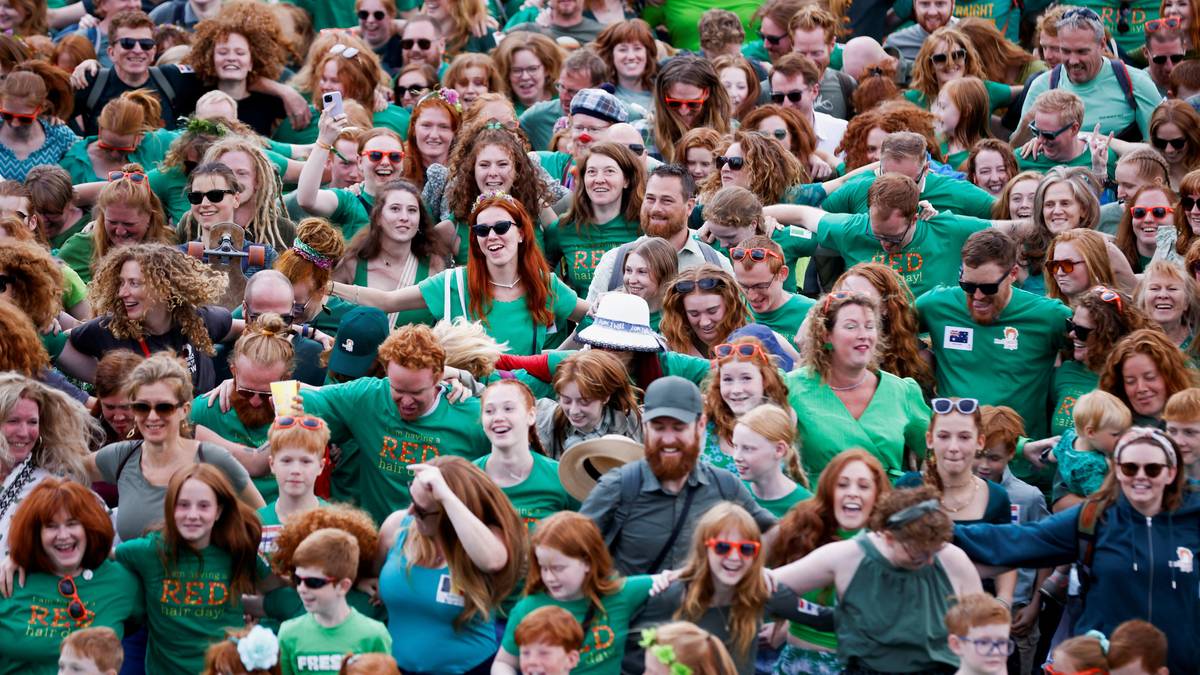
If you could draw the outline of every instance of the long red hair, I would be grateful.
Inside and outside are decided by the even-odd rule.
[[[493,195],[480,199],[472,210],[469,220],[471,227],[477,223],[478,216],[485,208],[496,207],[507,212],[520,230],[523,240],[518,246],[518,276],[526,288],[525,299],[528,310],[537,325],[551,326],[555,318],[547,305],[550,294],[550,268],[537,244],[533,222],[521,203],[506,195],[498,196]],[[491,303],[490,275],[485,258],[477,237],[469,232],[469,253],[467,273],[470,312],[487,324],[486,313]]]

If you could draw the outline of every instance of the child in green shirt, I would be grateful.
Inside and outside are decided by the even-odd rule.
[[[307,415],[277,417],[268,432],[269,452],[269,465],[278,485],[279,499],[257,510],[263,526],[259,552],[267,559],[275,549],[275,540],[285,521],[293,514],[317,507],[324,503],[314,495],[315,482],[325,465],[325,452],[330,436],[329,428],[322,419]]]
[[[357,575],[359,563],[359,548],[357,539],[347,532],[332,528],[323,528],[312,533],[297,547],[292,559],[294,566],[292,578],[306,611],[304,615],[284,622],[279,631],[281,675],[304,672],[336,675],[340,670],[343,656],[349,653],[391,653],[391,636],[384,625],[359,613],[348,604],[347,597]]]
[[[121,670],[124,654],[121,641],[113,629],[103,626],[97,626],[73,632],[63,639],[60,651],[59,664],[59,672],[80,675],[117,675]]]
[[[1069,500],[1060,508],[1073,505],[1099,489],[1109,470],[1109,461],[1117,440],[1132,424],[1132,414],[1119,398],[1102,390],[1096,390],[1079,397],[1073,409],[1074,428],[1064,432],[1058,444],[1047,452],[1045,459],[1057,463],[1058,469],[1052,497],[1056,504],[1063,498]]]
[[[791,412],[770,404],[761,404],[744,414],[735,424],[732,435],[733,459],[739,477],[743,479],[758,503],[778,518],[782,518],[793,504],[813,496],[806,486],[807,477],[801,466],[795,444],[796,426]]]
[[[583,642],[583,630],[579,623],[569,611],[558,606],[549,605],[538,608],[528,614],[515,629],[514,638],[519,650],[519,664],[522,675],[537,673],[545,675],[568,675],[578,663]]]

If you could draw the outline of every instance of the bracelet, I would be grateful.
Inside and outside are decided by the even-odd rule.
[[[329,152],[333,150],[333,145],[329,144],[323,143],[318,140],[314,142],[314,146]]]
[[[308,323],[301,324],[300,335],[302,338],[306,338],[310,337],[310,333],[312,329],[310,327]]]

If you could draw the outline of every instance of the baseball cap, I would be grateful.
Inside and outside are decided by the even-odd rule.
[[[354,378],[361,377],[369,372],[376,359],[379,346],[388,337],[390,330],[387,314],[377,308],[359,306],[351,309],[343,317],[339,324],[328,366],[331,371]]]
[[[699,388],[692,381],[676,376],[665,376],[654,380],[647,388],[645,394],[643,420],[651,420],[662,417],[669,417],[688,423],[694,422],[703,412],[703,405]]]

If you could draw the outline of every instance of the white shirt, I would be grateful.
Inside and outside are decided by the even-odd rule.
[[[817,148],[830,154],[838,154],[834,151],[840,143],[848,125],[848,122],[825,113],[814,111],[813,127],[817,140]]]

